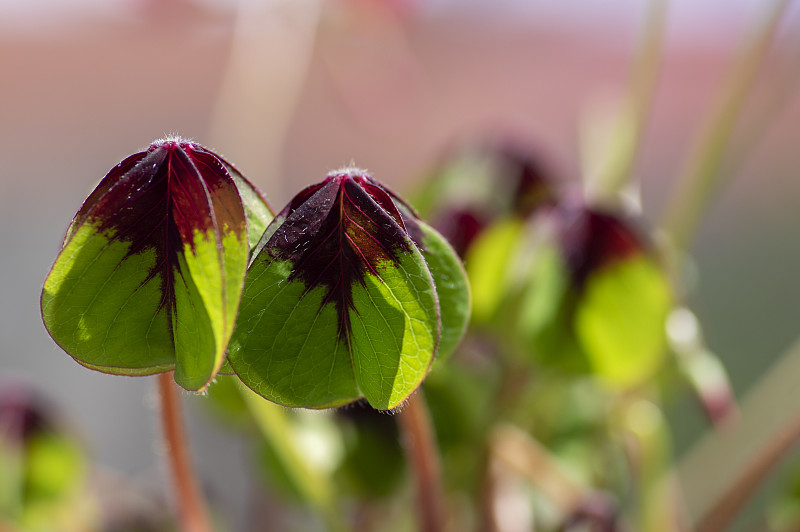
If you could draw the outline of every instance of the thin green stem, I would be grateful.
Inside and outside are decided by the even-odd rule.
[[[398,424],[403,437],[409,462],[413,470],[416,484],[417,506],[421,532],[442,532],[445,527],[445,515],[443,495],[441,483],[439,457],[428,410],[421,390],[418,390],[407,402],[398,416]]]
[[[672,532],[680,529],[678,523],[679,519],[671,477],[667,472],[670,454],[668,429],[663,415],[659,407],[647,397],[647,393],[625,398],[619,406],[619,412],[622,432],[624,436],[628,458],[631,464],[639,497],[636,517],[637,525],[636,529],[654,532]]]
[[[277,458],[295,488],[307,503],[316,509],[329,531],[340,532],[348,529],[336,509],[332,487],[328,477],[313,468],[298,449],[293,438],[294,428],[286,408],[267,401],[240,384],[239,390],[265,441]]]
[[[759,67],[767,53],[785,11],[791,0],[774,0],[746,40],[739,56],[734,62],[697,143],[680,174],[678,187],[667,207],[662,226],[669,234],[676,249],[683,250],[688,246],[700,217],[712,194],[719,185],[718,180],[725,151],[746,98],[755,80]]]
[[[179,524],[183,532],[212,532],[212,527],[205,504],[197,484],[192,464],[181,414],[180,398],[177,393],[177,388],[173,380],[172,372],[158,374],[158,384],[161,403],[161,419],[167,454],[173,479],[178,508]]]
[[[627,99],[623,103],[614,133],[616,143],[598,177],[598,188],[605,193],[615,193],[624,188],[632,176],[632,172],[654,96],[660,68],[666,23],[668,0],[651,0],[648,6],[641,39],[632,70]]]

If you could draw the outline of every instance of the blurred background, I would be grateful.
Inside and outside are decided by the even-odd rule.
[[[321,180],[329,170],[354,162],[402,193],[412,191],[448,148],[463,139],[498,134],[526,139],[561,175],[580,180],[582,132],[587,120],[625,92],[648,3],[640,0],[593,1],[473,0],[0,0],[0,371],[4,379],[24,380],[56,402],[101,465],[135,482],[158,487],[164,479],[152,379],[105,376],[82,368],[56,347],[40,323],[39,292],[71,218],[98,180],[116,163],[167,133],[189,137],[223,154],[265,193],[276,211],[302,186]],[[786,15],[734,133],[724,168],[727,184],[704,214],[692,247],[690,304],[704,325],[707,342],[726,364],[736,394],[743,397],[798,336],[800,245],[797,238],[800,158],[800,3],[794,2]],[[676,183],[676,175],[723,80],[727,67],[765,2],[758,0],[675,0],[669,3],[662,69],[635,165],[645,217],[656,222]],[[246,494],[257,482],[248,466],[246,443],[208,418],[197,398],[190,399],[188,416],[195,462],[204,482],[232,523],[244,526],[248,511]],[[689,395],[667,406],[678,458],[703,437],[709,426]]]

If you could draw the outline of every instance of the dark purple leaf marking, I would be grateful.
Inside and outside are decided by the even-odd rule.
[[[55,407],[21,383],[11,382],[2,382],[0,386],[0,441],[7,445],[18,446],[26,444],[32,436],[42,432],[55,432],[56,427],[53,418],[57,413]]]
[[[436,214],[432,224],[452,246],[459,256],[464,258],[472,242],[481,234],[488,224],[486,218],[474,209],[467,207],[451,207]]]
[[[410,223],[419,233],[419,228],[406,210],[411,208],[401,204],[400,210],[395,202],[396,197],[361,171],[350,169],[330,174],[323,182],[306,188],[297,195],[278,216],[283,222],[270,237],[264,247],[271,260],[290,261],[294,267],[289,280],[301,280],[307,288],[306,293],[318,287],[324,288],[322,307],[332,302],[337,309],[339,337],[346,340],[350,332],[349,310],[353,308],[352,290],[355,283],[365,284],[364,275],[371,275],[380,278],[379,268],[399,262],[400,254],[409,251],[414,244],[408,232]]]
[[[559,244],[576,287],[580,289],[590,274],[600,268],[607,265],[647,251],[647,243],[634,227],[632,222],[617,216],[597,211],[579,202],[580,204],[568,200],[559,205],[554,211],[559,227]]]
[[[541,207],[554,204],[556,193],[552,172],[543,162],[540,157],[535,156],[532,152],[512,144],[508,144],[497,148],[497,156],[505,172],[501,174],[507,182],[506,189],[511,191],[511,212],[520,217],[525,218],[532,214]]]

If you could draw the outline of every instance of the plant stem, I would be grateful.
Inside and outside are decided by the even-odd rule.
[[[681,529],[673,478],[666,473],[671,455],[668,430],[665,419],[659,407],[647,397],[651,393],[643,392],[624,398],[618,406],[618,413],[621,432],[637,490],[636,529],[652,532],[673,532]]]
[[[334,496],[334,490],[326,473],[314,468],[308,461],[297,446],[292,423],[286,408],[271,402],[259,396],[240,382],[239,390],[264,440],[279,461],[289,480],[305,501],[317,510],[329,532],[342,532],[349,529],[338,513]]]
[[[775,0],[767,8],[765,15],[753,29],[732,67],[718,97],[698,142],[681,172],[678,187],[667,208],[663,226],[669,234],[676,249],[683,250],[687,247],[701,214],[717,184],[720,169],[728,142],[747,95],[756,78],[757,73],[784,13],[791,0]]]
[[[539,491],[545,495],[562,516],[570,516],[580,507],[581,503],[589,498],[591,492],[579,482],[573,479],[564,467],[550,452],[531,436],[513,425],[501,424],[492,430],[489,439],[491,457],[529,480]]]
[[[708,433],[705,437],[683,456],[677,470],[684,493],[684,499],[694,523],[710,522],[710,516],[716,513],[721,501],[732,501],[732,493],[739,493],[740,489],[733,486],[755,485],[762,480],[753,474],[763,468],[762,476],[771,465],[770,456],[775,459],[782,453],[786,453],[791,444],[787,436],[800,433],[800,396],[797,392],[797,376],[800,372],[800,338],[780,357],[749,391],[740,403],[740,415],[736,423]],[[746,469],[731,466],[733,464],[749,464]],[[730,512],[735,511],[739,507],[732,504]],[[741,498],[737,504],[742,505],[745,498]]]
[[[416,483],[417,501],[420,526],[420,532],[440,532],[444,529],[445,517],[440,472],[439,458],[428,410],[421,390],[418,390],[408,401],[398,416],[398,424],[404,439],[408,459],[413,469]]]
[[[158,384],[161,403],[161,411],[162,427],[177,500],[180,527],[183,532],[211,532],[212,528],[204,502],[198,488],[191,462],[186,435],[181,417],[180,398],[177,393],[176,386],[173,381],[172,372],[158,374]]]
[[[648,4],[644,22],[644,26],[637,49],[629,83],[627,99],[621,104],[612,132],[614,140],[607,151],[607,157],[599,171],[596,185],[604,194],[614,194],[620,192],[631,180],[635,160],[639,151],[643,134],[652,106],[659,74],[666,25],[668,0],[651,0]]]
[[[800,414],[793,422],[780,430],[750,462],[737,479],[728,488],[700,521],[697,527],[697,532],[722,532],[776,464],[800,441]]]

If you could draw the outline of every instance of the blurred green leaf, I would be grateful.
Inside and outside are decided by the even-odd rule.
[[[22,450],[20,446],[7,440],[0,435],[0,481],[0,516],[5,517],[18,516],[23,506],[24,466]]]
[[[86,479],[86,469],[87,465],[81,448],[73,441],[66,437],[45,433],[39,433],[31,438],[27,446],[26,466],[27,472],[27,480],[25,494],[25,500],[66,498],[76,493],[83,485]]]
[[[240,427],[248,426],[252,425],[252,419],[250,411],[246,402],[243,398],[240,390],[237,377],[230,375],[218,375],[207,388],[207,394],[208,400],[206,402],[210,410],[226,423],[236,425]]]
[[[521,220],[513,218],[498,222],[480,234],[469,249],[465,260],[465,264],[471,286],[473,307],[472,314],[475,323],[487,322],[494,316],[507,294],[511,284],[510,277],[515,259],[520,249],[521,238],[524,233],[524,224]]]
[[[515,304],[511,306],[506,319],[513,323],[525,349],[539,363],[549,368],[575,373],[586,373],[588,369],[586,359],[575,339],[573,327],[573,313],[575,306],[576,294],[571,284],[572,280],[567,270],[563,259],[557,247],[548,243],[544,243],[535,249],[528,276],[516,299]]]
[[[264,399],[240,384],[241,397],[246,403],[263,438],[263,446],[260,451],[263,463],[284,494],[294,494],[318,511],[330,530],[334,532],[345,529],[336,508],[335,493],[327,471],[320,470],[299,442],[299,428],[291,411]]]
[[[670,287],[662,271],[648,257],[637,255],[605,266],[590,274],[575,312],[575,334],[599,378],[606,383],[617,388],[626,388],[636,386],[653,376],[661,364],[665,353],[665,321],[672,302]]]

